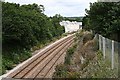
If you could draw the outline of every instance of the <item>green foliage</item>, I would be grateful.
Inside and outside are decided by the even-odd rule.
[[[118,76],[118,70],[116,69],[111,69],[111,63],[106,59],[103,60],[103,53],[100,51],[98,51],[97,54],[97,61],[95,65],[93,61],[92,61],[86,69],[87,69],[87,72],[89,69],[89,72],[92,78],[117,78]],[[93,69],[94,68],[96,69]]]
[[[59,64],[56,68],[56,71],[53,76],[54,77],[56,78],[57,75],[57,79],[58,78],[62,77],[60,78],[66,78],[66,77],[68,73],[67,70],[68,72],[68,66],[66,66],[62,64],[60,66]]]
[[[44,7],[43,5],[31,4],[25,5],[21,5],[14,3],[2,2],[2,9],[3,7],[2,16],[2,42],[3,48],[2,52],[3,58],[3,68],[7,69],[11,69],[13,64],[17,64],[22,61],[23,61],[29,57],[30,57],[30,49],[34,46],[38,45],[39,44],[45,44],[50,41],[55,37],[57,37],[61,36],[64,32],[64,27],[62,26],[60,26],[59,22],[63,19],[62,16],[61,16],[57,14],[56,15],[52,17],[48,17],[43,13],[44,11]],[[9,55],[11,56],[8,56]]]
[[[70,72],[71,70],[70,71],[71,58],[76,49],[77,45],[78,44],[74,44],[73,46],[68,49],[66,53],[65,60],[64,64],[62,64],[58,65],[55,69],[56,70],[54,74],[53,75],[53,79],[56,78],[54,79],[59,78],[57,79],[62,78],[74,78],[77,76],[78,77],[77,73],[74,75],[71,74],[74,72]],[[75,80],[76,80],[77,79],[75,79]]]
[[[74,70],[72,71],[71,72],[70,65],[66,64],[68,65],[64,64],[61,64],[56,67],[56,71],[53,76],[53,78],[74,78],[76,80],[76,79],[80,80],[78,79],[84,79],[85,77],[85,80],[102,80],[104,78],[116,78],[114,79],[118,78],[118,70],[116,69],[111,69],[110,62],[109,64],[108,60],[104,59],[103,61],[103,56],[101,51],[99,51],[96,53],[97,55],[96,57],[98,58],[91,60],[93,61],[87,61],[83,64],[85,64],[83,69],[78,71],[79,70],[75,71]]]
[[[120,22],[120,18],[119,20],[120,16],[120,2],[115,3],[113,2],[101,3],[103,2],[94,2],[96,3],[91,3],[90,6],[90,10],[86,10],[87,15],[83,18],[83,23],[84,29],[90,30],[94,30],[92,31],[96,33],[102,34],[102,35],[107,37],[110,38],[117,40],[117,37],[115,36],[119,31],[120,33],[120,26],[119,28]]]
[[[3,21],[3,42],[4,46],[5,44],[9,45],[8,44],[12,45],[11,44],[16,46],[17,45],[27,48],[29,48],[34,45],[36,45],[38,42],[42,42],[40,43],[47,41],[45,40],[50,40],[54,37],[56,36],[60,36],[63,32],[64,34],[64,28],[60,26],[59,22],[60,22],[62,17],[59,15],[54,15],[52,19],[43,14],[44,8],[42,5],[38,6],[37,4],[33,4],[25,5],[20,6],[19,4],[9,3],[4,3],[3,1],[3,15],[2,13]]]
[[[82,16],[80,17],[64,17],[64,20],[73,21],[81,22],[83,18]]]
[[[29,58],[30,56],[31,58],[31,52],[27,50],[23,49],[21,50],[15,50],[8,52],[7,51],[5,52],[4,53],[2,57],[2,64],[3,62],[2,66],[3,70],[2,68],[3,72],[4,74],[5,72],[5,70],[9,70],[13,68],[14,67],[16,67],[13,65],[18,64],[23,61]]]
[[[75,45],[73,46],[67,50],[65,58],[65,62],[63,63],[67,64],[70,64],[71,62],[71,58],[73,54],[74,53],[77,46],[77,44],[73,44]]]

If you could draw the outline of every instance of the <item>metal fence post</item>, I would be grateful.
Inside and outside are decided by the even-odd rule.
[[[112,39],[112,57],[111,55],[112,59],[111,60],[112,64],[111,65],[113,70],[114,66],[114,41]]]
[[[101,36],[99,34],[99,50],[101,50]]]
[[[103,41],[103,57],[105,60],[105,37],[102,37]]]

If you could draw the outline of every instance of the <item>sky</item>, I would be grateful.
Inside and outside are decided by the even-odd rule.
[[[48,16],[54,16],[55,14],[59,14],[65,17],[75,17],[84,16],[85,14],[85,10],[86,8],[89,9],[89,3],[92,2],[90,3],[97,2],[97,0],[5,0],[5,2],[18,3],[22,5],[25,4],[31,4],[35,3],[39,5],[41,4],[44,5],[45,9],[45,12],[44,13]]]

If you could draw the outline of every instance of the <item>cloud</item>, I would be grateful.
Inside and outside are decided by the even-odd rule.
[[[30,4],[35,3],[44,5],[45,9],[45,14],[49,16],[54,16],[56,14],[61,14],[63,16],[84,16],[85,12],[85,8],[89,9],[89,4],[90,2],[94,2],[98,0],[6,0],[6,2],[13,2],[21,4]]]

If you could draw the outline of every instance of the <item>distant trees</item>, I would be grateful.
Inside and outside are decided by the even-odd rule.
[[[31,50],[29,49],[37,44],[43,44],[47,42],[45,41],[49,41],[53,39],[53,37],[59,37],[63,32],[64,34],[64,28],[62,25],[61,27],[59,23],[62,19],[62,16],[58,15],[56,15],[52,17],[47,17],[44,13],[44,6],[42,5],[33,4],[25,5],[21,5],[14,3],[2,2],[2,11],[3,9],[2,16],[2,33],[3,39],[2,37],[3,53],[3,64],[5,67],[5,68],[9,69],[10,65],[15,62],[21,60],[20,57],[21,55],[21,58],[25,56],[23,55],[27,55],[22,51],[27,50]],[[18,59],[13,62],[12,61],[17,58],[14,57],[17,55],[18,55],[17,57]],[[7,61],[11,61],[10,63]],[[8,56],[9,55],[11,56]]]
[[[84,17],[64,17],[64,20],[73,21],[82,22],[82,18]]]
[[[104,1],[104,3],[100,2],[94,2],[96,3],[91,3],[90,6],[90,10],[86,10],[87,15],[83,18],[83,23],[84,29],[91,30],[92,30],[96,33],[102,34],[104,36],[118,40],[117,39],[117,35],[115,38],[115,34],[116,36],[120,31],[120,2],[115,2],[117,3],[113,2],[109,2],[105,3]]]

